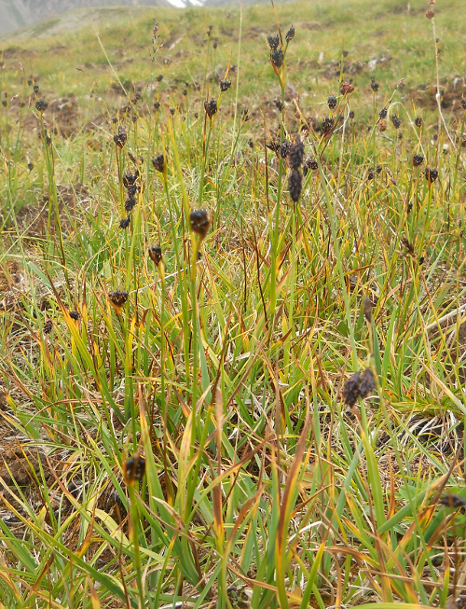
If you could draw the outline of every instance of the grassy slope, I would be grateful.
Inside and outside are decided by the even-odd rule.
[[[0,600],[7,607],[104,607],[173,606],[173,600],[262,608],[375,604],[382,609],[394,601],[442,606],[452,589],[450,568],[463,569],[463,516],[448,522],[449,511],[437,505],[445,485],[461,494],[463,442],[464,397],[463,336],[460,316],[451,316],[448,331],[440,318],[464,303],[464,155],[462,151],[465,38],[461,9],[455,1],[441,3],[435,20],[445,125],[440,129],[435,99],[434,34],[420,1],[407,14],[395,0],[280,4],[278,16],[285,32],[293,22],[297,33],[288,50],[283,92],[269,62],[266,36],[277,28],[270,6],[245,8],[239,49],[240,10],[101,9],[95,17],[100,43],[85,10],[70,22],[89,25],[72,31],[58,18],[5,41],[1,79],[2,215],[2,382],[3,504]],[[308,172],[299,204],[293,204],[288,193],[289,166],[263,147],[264,129],[273,140],[282,119],[285,139],[293,142],[306,117],[314,127],[305,142],[306,157],[317,159],[319,169]],[[341,390],[351,373],[371,367],[378,382],[370,397],[349,409],[341,401]],[[126,230],[119,227],[127,195],[122,175],[138,166],[141,191]],[[231,63],[232,88],[221,96],[215,121],[204,120],[203,99],[219,96],[217,78]],[[203,243],[188,229],[190,208],[207,207],[213,223]],[[126,459],[137,450],[146,457],[146,476],[141,486],[132,483]],[[341,65],[357,89],[346,99],[339,94]],[[161,244],[166,274],[147,257],[148,247]],[[340,128],[330,137],[322,136],[321,121],[331,114]],[[128,290],[128,302],[121,308],[112,306],[108,292]],[[124,126],[129,138],[121,152],[113,142],[118,126]],[[149,159],[164,151],[166,173],[156,172]],[[430,186],[421,172],[426,165],[439,170],[439,179]],[[390,102],[387,130],[381,131],[377,113]],[[329,93],[340,96],[333,115],[325,102]],[[39,98],[49,102],[42,119],[33,106]],[[155,55],[151,46],[154,19],[159,27]],[[419,170],[411,166],[415,152],[426,159]],[[400,115],[402,140],[389,119]],[[272,102],[284,95],[283,117]],[[206,41],[209,24],[219,48]],[[375,96],[370,89],[371,76],[381,85]],[[412,124],[416,115],[425,119],[421,130]],[[370,69],[369,60],[391,57]],[[199,246],[202,262],[193,266]]]

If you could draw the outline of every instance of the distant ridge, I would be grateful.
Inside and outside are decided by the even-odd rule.
[[[175,4],[180,5],[179,1],[172,3],[167,0],[0,0],[0,37],[17,29],[54,17],[71,10],[82,8],[129,6],[133,7],[140,6],[160,6],[169,7]]]
[[[69,11],[82,8],[117,7],[126,6],[131,7],[144,6],[148,7],[153,6],[185,8],[196,6],[202,6],[215,7],[241,4],[245,5],[269,3],[271,0],[0,0],[0,37],[21,28],[52,18]],[[288,0],[275,0],[279,2]]]

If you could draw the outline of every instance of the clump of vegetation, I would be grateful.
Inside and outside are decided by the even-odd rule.
[[[0,607],[194,607],[295,608],[358,606],[462,606],[466,492],[464,488],[465,293],[464,238],[466,89],[457,41],[447,28],[458,28],[452,1],[441,9],[398,11],[399,3],[354,0],[343,10],[336,1],[314,6],[316,21],[309,21],[309,2],[285,4],[278,10],[163,11],[156,25],[135,9],[135,24],[118,20],[98,35],[88,33],[61,39],[27,41],[22,49],[5,46],[1,78],[2,199],[0,414]],[[76,44],[82,49],[82,65],[64,68]],[[373,30],[383,14],[391,35]],[[47,62],[35,52],[48,46]],[[450,70],[449,52],[459,62]]]

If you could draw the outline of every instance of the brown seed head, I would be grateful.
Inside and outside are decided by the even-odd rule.
[[[360,394],[360,385],[361,379],[359,373],[355,373],[347,380],[345,384],[342,392],[342,396],[343,400],[348,406],[352,407],[355,405]]]
[[[363,302],[363,311],[365,319],[369,322],[371,322],[372,318],[372,305],[370,300],[366,295]]]
[[[153,166],[157,171],[162,172],[164,171],[165,160],[163,154],[158,154],[157,156],[152,158],[152,162]]]
[[[359,393],[360,397],[364,399],[374,391],[376,385],[375,382],[375,378],[373,373],[371,369],[367,368],[361,376],[360,384],[359,389]]]
[[[200,236],[201,239],[204,239],[207,234],[211,221],[209,212],[205,209],[200,209],[191,211],[190,216],[190,220],[191,230]]]
[[[119,290],[108,293],[108,296],[110,300],[115,307],[120,308],[124,306],[124,305],[127,301],[129,294],[125,291],[120,291]]]
[[[53,324],[52,320],[47,320],[45,323],[43,328],[44,334],[48,334],[52,331],[53,325]]]
[[[425,17],[430,20],[434,18],[435,14],[433,10],[427,10],[425,13]]]
[[[145,472],[146,464],[145,460],[140,454],[136,453],[125,462],[123,468],[123,476],[125,481],[127,485],[133,485],[137,482],[141,481],[143,477]]]
[[[160,246],[156,245],[149,248],[148,252],[150,259],[154,262],[156,266],[158,266],[162,260],[162,251]]]
[[[344,82],[346,83],[342,83],[340,87],[340,91],[342,95],[346,95],[352,93],[354,90],[354,86],[349,82]]]

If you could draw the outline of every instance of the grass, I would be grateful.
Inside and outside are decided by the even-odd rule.
[[[309,607],[452,607],[465,589],[464,576],[464,386],[464,240],[464,48],[461,13],[455,2],[443,2],[432,22],[423,15],[428,5],[400,11],[398,2],[356,0],[337,2],[299,2],[274,8],[103,11],[106,24],[53,37],[14,37],[4,41],[1,80],[1,327],[0,608],[239,607],[295,609]],[[283,66],[273,65],[266,35],[282,33]],[[337,97],[334,108],[327,108],[329,94]],[[292,22],[296,36],[284,41]],[[305,147],[301,162],[298,134]]]

